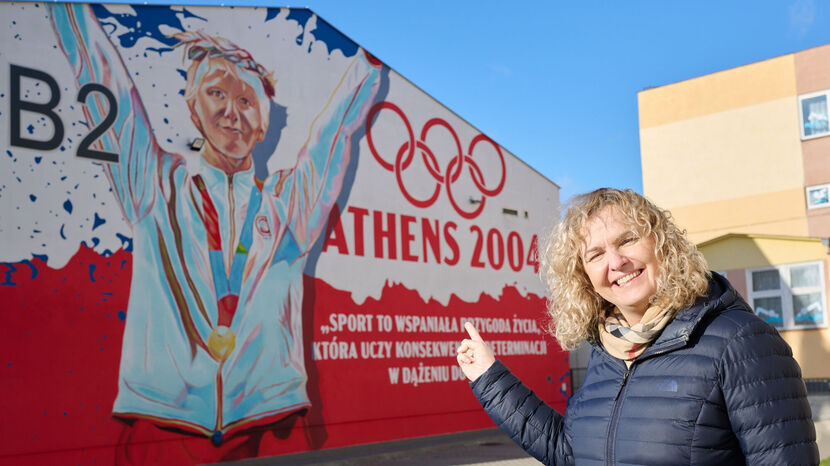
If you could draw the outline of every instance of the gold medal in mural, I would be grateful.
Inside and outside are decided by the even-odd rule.
[[[210,354],[216,361],[221,362],[226,361],[232,352],[235,346],[235,334],[228,327],[220,325],[214,328],[209,337],[207,343]]]

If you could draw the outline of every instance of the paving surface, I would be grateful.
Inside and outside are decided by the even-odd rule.
[[[542,464],[529,456],[508,437],[496,428],[475,431],[349,447],[324,450],[266,458],[258,458],[221,464],[237,466],[298,465],[401,465],[405,466],[426,465],[444,466],[455,465],[529,466]]]
[[[823,394],[821,395],[812,395],[808,397],[811,405],[813,417],[816,429],[817,439],[821,459],[830,458],[830,395]]]
[[[426,465],[445,466],[456,465],[519,466],[540,465],[538,461],[529,456],[508,437],[497,428],[483,430],[333,449],[224,463],[234,466],[299,465],[401,465],[405,466]],[[821,458],[830,458],[830,395],[813,395],[809,397],[814,419]]]

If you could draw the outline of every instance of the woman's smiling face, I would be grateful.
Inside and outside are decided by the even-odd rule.
[[[194,116],[198,119],[195,123],[199,126],[208,142],[217,152],[233,158],[238,159],[250,156],[256,143],[263,139],[264,133],[259,98],[254,88],[247,82],[227,70],[228,66],[215,68],[205,74],[195,96]],[[247,73],[243,70],[238,70],[239,74]]]
[[[657,292],[657,277],[659,263],[654,251],[654,241],[649,237],[643,238],[628,225],[619,209],[610,205],[590,217],[585,226],[582,259],[584,269],[595,291],[602,297],[620,309],[630,325],[638,323],[649,306],[649,300]]]

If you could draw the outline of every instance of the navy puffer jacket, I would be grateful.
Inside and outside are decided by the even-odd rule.
[[[569,401],[564,417],[545,404],[498,361],[471,384],[475,395],[496,424],[529,453],[546,464],[697,464],[819,464],[815,431],[799,366],[792,357],[791,349],[772,327],[754,315],[746,303],[725,279],[713,273],[706,296],[677,314],[654,343],[627,369],[622,361],[611,356],[600,347],[594,346],[583,385]]]

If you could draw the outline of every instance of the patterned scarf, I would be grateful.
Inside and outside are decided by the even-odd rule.
[[[665,310],[655,306],[651,306],[647,310],[638,324],[631,326],[617,307],[599,324],[599,334],[602,345],[611,355],[622,360],[630,367],[631,363],[656,339],[673,316]]]

